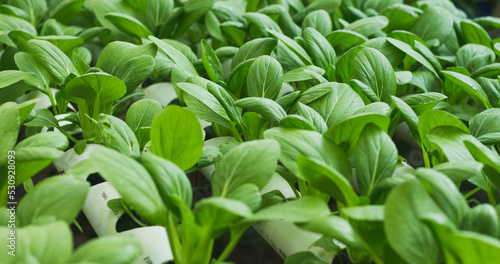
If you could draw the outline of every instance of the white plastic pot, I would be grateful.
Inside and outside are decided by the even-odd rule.
[[[321,251],[323,250],[318,247],[311,247],[311,245],[323,236],[320,234],[311,232],[298,228],[292,223],[281,221],[264,221],[253,224],[253,226],[257,231],[275,250],[278,254],[284,258],[293,254],[304,251],[310,251],[320,255],[329,255]],[[287,198],[296,198],[295,194],[286,180],[281,177],[278,173],[274,173],[268,184],[261,189],[262,194],[275,190],[279,191]],[[205,146],[213,146],[217,147],[231,140],[231,137],[220,137],[205,141]],[[209,180],[216,167],[212,165],[201,169],[200,172]]]

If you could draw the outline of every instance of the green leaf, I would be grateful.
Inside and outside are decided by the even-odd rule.
[[[178,83],[178,87],[184,92],[184,98],[187,105],[196,115],[198,117],[208,122],[211,122],[221,124],[229,128],[229,123],[230,119],[226,111],[216,97],[200,86],[188,83]]]
[[[12,1],[12,5],[18,7],[26,12],[27,17],[23,17],[30,22],[33,26],[37,26],[41,19],[43,19],[47,10],[47,2],[42,0],[22,0],[18,1]]]
[[[430,5],[424,12],[414,26],[412,32],[419,36],[425,41],[429,41],[433,39],[437,39],[443,44],[450,33],[450,32],[454,32],[453,25],[453,18],[449,11],[443,8],[436,6]]]
[[[206,40],[202,40],[201,43],[202,57],[202,61],[206,71],[212,81],[218,83],[216,82],[222,81],[224,80],[224,76],[222,66],[214,51],[210,45]]]
[[[481,163],[473,161],[457,161],[451,162],[442,163],[433,167],[433,169],[444,174],[451,180],[455,183],[459,183],[470,178],[474,178],[481,177],[481,171],[483,167]]]
[[[441,71],[442,74],[447,78],[454,84],[462,89],[479,104],[486,108],[490,108],[492,107],[489,102],[488,97],[481,85],[471,78],[463,74],[458,73],[450,71]]]
[[[330,211],[324,201],[317,197],[303,197],[296,200],[280,204],[267,207],[257,212],[252,216],[245,220],[251,222],[261,221],[282,220],[297,223],[307,223],[320,217],[329,215]]]
[[[387,27],[385,27],[385,32],[391,32],[395,30],[407,30],[413,26],[417,21],[419,17],[420,10],[411,6],[402,4],[395,4],[386,7],[388,8],[383,9],[380,14],[388,18],[389,19],[389,23]],[[377,1],[381,3],[386,1]]]
[[[69,259],[72,253],[73,245],[72,233],[67,223],[60,221],[55,221],[39,225],[33,225],[17,230],[16,239],[16,252],[18,249],[19,255],[15,257],[23,260],[21,262],[28,263],[44,263],[63,264]]]
[[[497,173],[492,172],[486,174],[492,182],[498,187],[500,187],[500,156],[496,153],[490,149],[486,147],[472,137],[470,138],[465,138],[463,143],[470,153],[474,159],[484,164],[486,169],[489,167],[494,169]],[[487,172],[484,169],[483,172]]]
[[[43,40],[49,42],[55,46],[60,50],[67,55],[68,55],[72,54],[73,50],[78,47],[84,44],[84,40],[82,38],[71,36],[45,36],[36,38],[38,40]]]
[[[153,33],[143,25],[140,21],[133,17],[129,15],[120,13],[116,13],[112,12],[105,15],[105,18],[111,22],[117,28],[126,34],[132,36],[139,38],[146,38],[151,35],[153,35]]]
[[[346,84],[340,83],[323,83],[310,88],[301,95],[299,99],[299,102],[307,105],[319,113],[323,117],[326,122],[328,127],[331,127],[347,119],[364,106],[364,104],[360,96],[350,87]]]
[[[491,104],[496,107],[500,107],[500,81],[497,79],[490,79],[482,77],[479,77],[479,82],[482,87],[486,93],[489,99]]]
[[[437,77],[439,77],[437,72],[433,65],[424,57],[419,53],[414,50],[411,46],[399,40],[391,38],[387,38],[388,41],[397,48],[399,49],[420,63]]]
[[[281,127],[290,128],[294,128],[298,129],[314,131],[318,132],[316,128],[314,126],[311,121],[308,120],[304,117],[297,115],[293,114],[287,116],[280,120],[280,125]]]
[[[13,70],[6,70],[0,72],[0,89],[11,85],[20,81],[28,78],[34,75],[32,73],[19,71]]]
[[[372,123],[376,125],[384,131],[387,131],[390,121],[389,117],[386,115],[375,113],[368,112],[364,113],[355,114],[331,127],[326,131],[324,135],[325,137],[341,147],[341,148],[350,153],[354,151],[354,145],[357,141],[363,129],[367,124]]]
[[[379,182],[388,177],[392,176],[395,170],[398,157],[398,152],[391,138],[387,134],[374,124],[367,124],[360,135],[358,143],[356,144],[355,157],[356,178],[360,189],[360,193],[365,196],[370,197],[373,190],[378,184]]]
[[[311,72],[313,72],[321,76],[325,75],[325,70],[316,66],[312,65],[308,65],[286,72],[283,76],[283,82],[290,83],[296,82],[305,81],[313,79],[314,76],[312,76]]]
[[[127,73],[129,67],[135,66],[129,62],[134,59],[138,62],[145,59],[136,59],[141,57],[147,55],[154,57],[156,56],[157,50],[156,46],[152,43],[139,46],[124,42],[118,41],[114,41],[104,47],[97,61],[96,66],[97,67],[110,74],[115,75],[118,71],[122,71],[123,73]],[[145,71],[148,71],[147,68],[146,66]]]
[[[16,149],[35,147],[49,147],[65,151],[69,143],[67,137],[61,133],[53,132],[45,132],[43,133],[36,134],[27,138],[20,142],[16,145]]]
[[[427,191],[434,201],[450,220],[458,226],[462,225],[462,221],[469,209],[468,205],[465,199],[451,180],[443,174],[434,170],[421,168],[417,170],[416,175],[426,187]]]
[[[490,49],[482,45],[474,44],[468,44],[461,47],[458,51],[456,55],[456,65],[459,66],[465,67],[469,72],[473,73],[474,80],[477,76],[479,74],[475,71],[477,71],[485,66],[487,66],[494,62],[495,58],[495,53]]]
[[[278,143],[273,140],[258,140],[244,143],[235,147],[225,154],[221,160],[216,165],[214,174],[212,176],[212,192],[214,196],[219,196],[224,197],[232,192],[242,185],[248,183],[255,184],[259,189],[265,186],[272,176],[274,172],[280,153],[280,149]]]
[[[278,39],[291,51],[305,64],[307,65],[312,64],[311,58],[309,56],[305,50],[296,42],[292,39],[286,36],[281,33],[271,29],[268,29],[268,32],[272,35]]]
[[[265,55],[270,55],[276,46],[276,39],[272,38],[259,38],[247,42],[242,46],[240,48],[236,53],[233,58],[231,64],[231,68],[235,69],[234,68],[242,62],[252,58],[256,58]]]
[[[397,252],[399,256],[409,263],[436,263],[439,252],[438,243],[432,234],[431,230],[420,220],[424,215],[432,213],[441,214],[439,210],[418,180],[412,179],[406,181],[399,185],[391,192],[387,198],[385,206],[384,224],[386,237],[391,247]]]
[[[370,37],[372,35],[380,31],[384,28],[389,24],[389,20],[384,16],[376,16],[372,17],[369,17],[358,20],[355,21],[345,28],[345,30],[348,30],[356,32],[366,37]]]
[[[264,118],[274,123],[279,123],[280,120],[286,116],[285,110],[277,103],[271,99],[255,97],[248,97],[250,98],[245,98],[235,101],[234,104],[235,106],[250,110],[250,111],[255,112],[259,114]]]
[[[349,30],[335,30],[326,36],[327,41],[328,40],[332,47],[336,49],[338,53],[342,54],[354,47],[362,44],[368,40],[366,37],[356,32]]]
[[[26,32],[33,36],[37,36],[37,32],[34,26],[22,19],[17,17],[3,14],[0,14],[0,27],[3,31],[0,31],[0,42],[4,43],[9,46],[16,47],[16,44],[9,38],[8,33],[13,30],[21,30]]]
[[[178,66],[183,72],[189,76],[198,76],[198,74],[192,63],[189,61],[187,57],[178,50],[172,46],[163,41],[152,36],[149,36],[150,40],[154,42],[162,52]]]
[[[403,117],[404,120],[408,126],[410,131],[411,131],[412,135],[417,141],[418,142],[420,142],[420,136],[418,131],[418,127],[419,119],[417,115],[409,105],[404,101],[395,96],[391,96],[391,99],[395,106],[400,112]]]
[[[429,141],[427,140],[427,136],[428,132],[435,128],[439,126],[453,126],[458,128],[468,133],[469,131],[467,127],[457,118],[451,114],[440,110],[430,110],[423,113],[420,118],[418,126],[419,133],[423,143],[428,145]]]
[[[474,158],[465,150],[464,140],[475,140],[475,138],[468,133],[463,131],[461,128],[454,126],[439,126],[434,128],[427,133],[427,137],[428,141],[433,144],[427,147],[427,149],[432,150],[439,150],[442,155],[440,160],[442,161],[446,160],[450,161],[471,160]]]
[[[87,43],[92,40],[96,37],[109,34],[111,32],[110,29],[103,27],[89,27],[91,28],[87,28],[81,31],[77,36],[83,39],[85,43]]]
[[[44,91],[48,88],[51,81],[51,77],[49,73],[37,62],[33,56],[28,53],[24,52],[17,52],[14,56],[15,61],[18,68],[24,72],[32,74],[23,80],[24,82],[37,88],[40,90]]]
[[[320,133],[325,133],[328,128],[326,123],[322,116],[316,111],[312,108],[299,102],[297,104],[297,114],[304,117],[305,118],[311,122],[314,126],[316,131]]]
[[[178,26],[173,34],[174,39],[181,37],[184,33],[193,23],[210,10],[216,1],[214,0],[188,0],[184,7],[185,13],[178,22]]]
[[[36,115],[36,117],[30,121],[24,124],[28,127],[46,127],[48,128],[59,127],[59,125],[58,121],[51,112],[47,109],[39,109],[35,111]]]
[[[63,24],[67,24],[71,21],[77,17],[83,6],[86,0],[61,0],[59,1],[53,1],[49,7],[50,12],[49,13],[49,17],[54,18]]]
[[[141,246],[136,238],[120,236],[107,236],[96,239],[93,239],[79,247],[67,262],[72,263],[104,263],[127,264],[137,259],[141,251]]]
[[[16,186],[21,184],[35,175],[52,163],[55,159],[61,157],[64,153],[64,152],[54,148],[52,147],[25,147],[15,148],[16,154]]]
[[[3,124],[9,124],[0,127],[0,162],[5,163],[9,151],[13,149],[15,145],[17,140],[20,127],[20,120],[18,108],[17,103],[9,102],[4,104],[0,105],[0,111],[3,113],[0,116],[0,122]]]
[[[471,134],[484,144],[491,145],[500,143],[500,128],[498,124],[500,124],[500,109],[496,108],[486,110],[475,116],[469,121],[469,127]]]
[[[263,36],[267,37],[268,33],[267,31],[268,29],[273,30],[277,32],[282,33],[281,29],[277,23],[268,16],[264,14],[260,13],[259,13],[249,12],[251,13],[246,13],[242,16],[251,23],[248,24],[253,24],[257,27],[259,31]]]
[[[329,65],[336,65],[336,56],[335,51],[325,37],[319,32],[313,28],[306,28],[303,33],[303,36],[308,52],[311,56],[313,63],[318,66],[324,69],[327,69]]]
[[[94,73],[89,73],[75,78],[68,82],[61,90],[63,97],[67,100],[82,105],[85,103],[90,106],[99,106],[104,107],[104,105],[112,103],[126,94],[126,88],[123,82],[118,78],[108,74],[99,72]]]
[[[333,197],[336,201],[341,203],[348,207],[358,205],[359,201],[359,198],[346,178],[336,170],[328,167],[305,156],[298,156],[297,161],[297,165],[301,174],[307,182],[320,191]]]
[[[440,93],[432,92],[425,92],[427,93],[409,95],[402,98],[404,102],[410,106],[414,110],[417,115],[420,115],[427,111],[432,109],[440,102],[446,99],[448,97]]]
[[[256,59],[250,68],[248,73],[247,82],[247,92],[249,96],[256,97],[262,97],[272,99],[276,99],[281,89],[283,81],[282,80],[283,70],[279,62],[275,59],[269,56],[265,55]]]
[[[465,43],[479,44],[491,48],[491,39],[486,30],[485,30],[479,25],[474,22],[465,20],[460,23],[460,25]]]
[[[174,7],[174,0],[150,0],[152,1],[147,1],[147,5],[145,9],[145,19],[146,25],[153,33],[161,26],[165,24],[170,16],[172,15]]]
[[[136,89],[153,71],[155,65],[155,61],[153,57],[148,55],[142,55],[129,60],[120,66],[113,74],[113,75],[122,80],[127,88],[127,93],[129,93]]]
[[[203,148],[203,135],[201,126],[196,116],[192,111],[173,105],[166,108],[155,117],[151,125],[151,144],[154,155],[164,158],[173,162],[183,170],[187,170],[197,163],[201,155]]]
[[[297,157],[302,155],[315,160],[322,161],[322,163],[337,171],[348,180],[351,176],[351,166],[347,158],[347,156],[339,147],[316,132],[296,129],[284,128],[274,128],[264,131],[264,138],[269,139],[274,139],[280,143],[281,151],[280,162],[298,177],[302,178],[306,176],[301,174],[297,165]]]
[[[140,147],[138,141],[130,127],[121,119],[110,115],[100,114],[98,121],[102,128],[104,135],[104,141],[106,146],[115,150],[121,153],[131,157],[140,157]]]
[[[192,188],[189,180],[184,171],[173,163],[167,160],[148,153],[144,153],[140,160],[141,164],[147,169],[154,181],[157,187],[165,205],[167,206],[167,209],[175,213],[179,217],[181,217],[179,209],[176,208],[176,202],[172,200],[172,196],[176,196],[181,201],[185,203],[189,208],[191,206],[193,195]]]
[[[128,205],[140,215],[144,217],[150,224],[157,225],[162,225],[166,223],[166,209],[162,201],[160,194],[157,189],[155,183],[145,168],[143,167],[135,160],[108,148],[98,146],[91,151],[90,155],[92,164],[101,176],[112,184],[121,195],[124,203]]]
[[[499,217],[495,209],[491,204],[480,204],[469,210],[465,218],[462,226],[462,230],[469,231],[485,235],[496,238],[500,235]]]
[[[126,116],[125,121],[135,134],[138,141],[142,150],[143,146],[150,140],[150,128],[154,117],[163,109],[160,103],[154,100],[148,99],[141,99],[130,106],[127,112]]]
[[[90,186],[87,182],[79,180],[70,176],[55,176],[47,179],[38,184],[29,192],[24,196],[19,205],[17,212],[19,219],[23,226],[31,225],[44,217],[55,216],[56,219],[65,221],[69,225],[78,215],[87,195]]]
[[[328,13],[324,10],[318,10],[310,13],[305,17],[301,25],[303,30],[304,30],[309,27],[313,28],[319,32],[324,36],[328,35],[332,30],[332,24],[331,19]]]
[[[77,74],[78,73],[76,69],[71,61],[62,51],[52,44],[47,41],[34,39],[28,41],[28,45],[33,55],[36,59],[50,74],[54,79],[59,84],[63,83],[67,76],[72,73]]]

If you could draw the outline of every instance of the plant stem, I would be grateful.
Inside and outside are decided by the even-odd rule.
[[[58,115],[58,111],[56,107],[56,103],[55,103],[53,95],[51,90],[50,87],[46,86],[47,91],[49,99],[51,103],[54,114],[54,115]]]
[[[234,249],[243,234],[245,229],[242,228],[230,233],[232,234],[231,235],[230,241],[222,253],[219,257],[214,264],[216,264],[224,262],[229,256]]]
[[[181,252],[181,248],[182,246],[179,237],[178,231],[176,225],[172,216],[168,214],[167,219],[167,225],[165,226],[169,240],[171,249],[176,263],[184,263],[181,261],[183,261]]]
[[[474,194],[480,190],[482,189],[480,187],[476,187],[476,188],[470,191],[462,197],[464,197],[464,199],[467,199]]]
[[[495,195],[492,191],[491,188],[488,188],[487,191],[488,197],[491,205],[495,207],[497,206],[497,203]]]
[[[242,140],[240,133],[239,135],[239,131],[236,128],[235,123],[231,122],[230,121],[231,131],[232,133],[235,138],[238,142],[243,143],[243,138]]]
[[[421,147],[423,155],[423,157],[425,165],[426,168],[430,168],[430,162],[429,157],[427,151],[423,145],[423,144],[422,142]]]
[[[205,264],[206,264],[210,263],[210,259],[213,246],[213,240],[211,239],[212,231],[213,228],[212,225],[207,225],[209,226],[206,226],[204,231],[199,241],[193,256],[188,263]]]
[[[69,139],[75,143],[78,141],[77,139],[72,136],[65,130],[61,127],[57,127],[57,129]]]

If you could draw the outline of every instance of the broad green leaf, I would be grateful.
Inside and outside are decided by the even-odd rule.
[[[345,28],[345,30],[348,30],[356,32],[366,37],[369,37],[374,34],[380,31],[384,28],[389,24],[389,20],[384,16],[376,16],[372,17],[369,17],[358,20],[355,21]]]
[[[494,207],[490,204],[480,204],[469,210],[463,222],[462,230],[466,231],[470,231],[481,234],[496,238],[500,235],[499,217]]]
[[[284,128],[275,128],[264,131],[264,138],[269,139],[274,139],[280,143],[281,151],[280,162],[299,178],[306,177],[300,173],[296,160],[298,156],[305,156],[312,159],[320,161],[329,167],[338,171],[341,175],[349,180],[352,172],[350,164],[345,153],[339,147],[316,132],[296,129]]]
[[[120,65],[116,69],[113,74],[113,75],[122,80],[127,88],[127,93],[131,92],[135,89],[154,71],[155,61],[153,57],[148,55],[143,55],[131,59]]]
[[[423,216],[430,213],[442,214],[436,205],[418,180],[413,179],[406,181],[399,185],[391,192],[387,198],[385,206],[384,224],[386,236],[391,248],[395,250],[399,256],[409,263],[436,263],[439,252],[438,243],[431,231],[420,219]]]
[[[332,24],[331,19],[328,13],[324,10],[318,10],[310,13],[305,17],[301,25],[303,30],[304,30],[309,27],[313,28],[319,32],[324,36],[327,36],[331,31],[332,33]]]
[[[21,184],[35,175],[52,163],[55,159],[61,157],[64,153],[64,152],[55,148],[51,146],[52,147],[25,147],[15,148],[16,156],[16,186]]]
[[[45,132],[43,133],[36,134],[27,138],[20,142],[16,145],[16,149],[35,147],[49,147],[61,150],[65,150],[68,146],[69,142],[65,135],[61,133],[53,132]]]
[[[119,236],[107,236],[96,239],[93,239],[79,247],[67,262],[72,263],[103,263],[128,264],[135,260],[139,255],[141,251],[141,246],[135,238]]]
[[[317,74],[321,76],[325,74],[325,70],[316,66],[312,65],[307,65],[287,72],[283,75],[283,82],[290,83],[294,82],[305,81],[313,79],[311,72],[315,72]]]
[[[21,9],[25,11],[27,16],[23,17],[28,21],[34,26],[37,26],[41,19],[43,19],[47,10],[47,2],[42,0],[20,0],[18,1],[11,1],[13,6],[19,7]]]
[[[500,109],[496,108],[486,110],[475,116],[469,121],[469,127],[471,134],[484,144],[491,145],[500,143]]]
[[[216,97],[200,86],[188,83],[178,83],[178,87],[184,92],[184,98],[187,105],[199,118],[209,122],[217,123],[229,127],[228,123],[230,119],[226,111]]]
[[[2,29],[0,32],[0,42],[4,43],[9,46],[16,47],[16,44],[9,38],[8,33],[13,30],[21,30],[26,32],[33,36],[37,36],[37,32],[34,26],[29,23],[23,19],[17,17],[4,14],[0,14],[0,29]]]
[[[336,56],[335,51],[330,44],[322,34],[313,28],[306,28],[303,33],[303,37],[308,51],[314,64],[320,68],[327,69],[329,65],[336,65]]]
[[[155,117],[151,125],[151,145],[154,154],[171,161],[185,171],[197,163],[201,155],[203,147],[203,135],[201,126],[196,116],[192,111],[173,105],[166,108]]]
[[[150,129],[152,122],[154,118],[162,109],[161,104],[154,100],[148,99],[141,99],[130,106],[127,112],[126,116],[125,121],[130,128],[131,128],[139,142],[141,150],[148,141],[149,141],[150,137]]]
[[[166,209],[163,203],[155,183],[145,168],[140,165],[137,161],[113,150],[103,147],[95,147],[90,154],[93,165],[100,175],[112,184],[121,195],[124,203],[130,206],[140,215],[146,219],[150,224],[162,225],[166,223]]]
[[[54,79],[59,84],[63,83],[67,76],[72,73],[77,74],[78,73],[76,69],[71,61],[62,51],[52,44],[46,41],[33,39],[28,41],[28,45],[33,55],[36,59],[50,74]]]
[[[474,44],[468,44],[461,47],[458,51],[456,55],[456,65],[466,68],[469,72],[473,73],[473,77],[476,78],[475,76],[478,75],[477,70],[494,62],[495,58],[495,53],[490,49],[482,45]]]
[[[61,0],[59,1],[52,1],[49,7],[50,12],[49,13],[49,17],[54,18],[58,21],[64,24],[68,23],[77,17],[81,10],[86,0]]]
[[[127,71],[128,69],[123,65],[132,66],[131,64],[126,65],[130,61],[141,56],[148,55],[152,57],[156,57],[157,49],[154,44],[147,44],[139,46],[125,42],[115,41],[105,46],[105,47],[100,54],[95,66],[110,74],[115,75],[117,71],[122,70]]]
[[[248,219],[244,220],[247,221],[254,222],[259,221],[282,220],[297,223],[307,223],[321,217],[325,217],[331,213],[326,204],[326,203],[319,198],[315,197],[303,197],[296,200],[264,208],[256,213]]]
[[[18,68],[22,71],[28,73],[33,74],[24,79],[24,82],[37,88],[43,91],[48,88],[51,80],[50,74],[37,62],[33,56],[26,52],[17,52],[14,56],[15,61]]]
[[[222,31],[221,27],[221,23],[218,17],[210,10],[205,15],[205,20],[204,22],[208,32],[213,37],[218,40],[222,42],[226,42],[226,40]]]
[[[256,59],[250,68],[248,73],[247,82],[247,92],[248,96],[255,97],[262,97],[272,99],[276,99],[281,89],[283,81],[282,82],[283,70],[279,62],[275,59],[269,56],[264,55]]]
[[[435,150],[434,146],[437,146],[437,150],[440,150],[443,156],[441,156],[441,162],[445,159],[449,161],[473,160],[472,155],[465,150],[466,148],[463,142],[465,140],[475,140],[475,138],[468,133],[464,131],[460,128],[455,126],[443,126],[441,125],[430,130],[427,134],[427,140],[434,145],[427,146],[429,150]]]
[[[433,39],[437,39],[443,44],[450,33],[450,32],[454,32],[453,25],[453,18],[449,11],[443,8],[436,6],[430,5],[424,12],[414,26],[412,32],[421,37],[425,42],[429,41]]]
[[[140,157],[140,147],[137,139],[134,133],[128,125],[124,121],[119,118],[110,115],[100,114],[98,121],[102,129],[104,136],[104,141],[106,146],[115,150],[121,153],[131,157]]]
[[[49,42],[55,46],[60,50],[67,55],[68,55],[72,54],[73,50],[78,47],[83,45],[85,41],[81,38],[72,36],[42,36],[35,39],[39,40],[43,40]]]
[[[240,124],[241,122],[242,111],[235,106],[233,97],[228,93],[226,89],[212,82],[208,82],[207,85],[208,90],[220,103],[221,104],[228,115],[231,121],[237,123],[235,124]]]
[[[324,118],[329,128],[348,118],[364,106],[364,104],[361,98],[352,88],[345,84],[341,83],[327,83],[323,84],[320,84],[310,88],[301,95],[299,99],[299,102],[307,105],[319,113]]]
[[[0,162],[5,163],[9,151],[13,149],[16,143],[20,127],[19,113],[17,103],[9,102],[4,104],[0,105],[0,112],[2,112],[2,115],[0,115],[0,122],[3,124],[9,124],[0,127]]]
[[[274,101],[270,99],[257,97],[251,97],[247,98],[244,98],[234,102],[235,106],[250,110],[250,111],[255,112],[261,115],[262,117],[275,123],[279,123],[280,120],[286,116],[286,112],[279,104]]]
[[[453,182],[445,175],[434,170],[421,168],[417,170],[416,176],[420,179],[423,184],[427,184],[427,190],[430,196],[442,211],[446,214],[448,218],[458,226],[460,226],[469,209],[468,204]]]
[[[8,33],[8,36],[10,39],[20,51],[26,52],[30,52],[27,42],[31,39],[33,39],[36,37],[23,30],[13,30]]]
[[[25,79],[29,78],[30,77],[34,75],[30,72],[26,72],[14,70],[6,70],[0,72],[0,89],[11,85]]]
[[[451,180],[455,183],[460,183],[463,181],[473,177],[480,177],[481,171],[483,167],[481,163],[474,161],[456,161],[452,162],[442,163],[433,167],[433,169],[444,174]]]
[[[479,104],[486,108],[492,108],[491,104],[489,102],[488,97],[481,85],[471,78],[465,75],[458,73],[450,71],[441,71],[442,74],[457,86],[461,88],[471,97]]]
[[[149,153],[144,153],[140,160],[141,164],[147,169],[154,181],[162,198],[164,203],[170,211],[174,212],[178,217],[182,217],[176,208],[176,203],[172,200],[171,196],[176,196],[188,206],[191,207],[193,195],[192,188],[188,178],[182,169],[181,169],[173,163],[165,159]]]
[[[306,65],[312,64],[311,58],[310,57],[304,49],[296,42],[292,39],[288,37],[277,31],[268,28],[268,32],[272,35],[278,39],[294,54]]]
[[[486,30],[485,30],[479,25],[472,21],[469,21],[465,20],[460,23],[460,25],[465,43],[479,44],[491,48],[491,39]]]
[[[154,34],[148,29],[138,20],[132,16],[125,14],[112,12],[105,15],[105,18],[111,22],[117,28],[126,34],[132,36],[139,38],[149,38],[147,37]]]
[[[486,169],[489,167],[495,170],[497,172],[491,171],[486,174],[489,178],[493,184],[500,188],[500,156],[495,152],[485,146],[481,143],[476,140],[472,137],[470,138],[465,138],[463,143],[470,153],[474,159],[484,164]],[[484,169],[483,172],[487,172]]]
[[[174,0],[149,0],[146,7],[145,12],[145,19],[146,25],[153,33],[158,28],[166,23],[169,17],[172,15],[174,7]]]
[[[392,176],[396,167],[398,156],[398,152],[389,135],[373,124],[367,124],[361,133],[358,142],[356,143],[355,158],[356,177],[361,194],[365,196],[370,197],[374,188],[385,178]]]
[[[304,117],[305,118],[311,122],[314,126],[316,131],[320,133],[324,133],[327,129],[327,125],[325,121],[321,115],[316,111],[312,108],[299,102],[297,104],[297,114]]]
[[[326,36],[326,38],[334,49],[340,54],[344,53],[352,48],[362,44],[368,40],[366,37],[356,32],[349,30],[335,30]]]
[[[397,48],[407,54],[420,63],[437,77],[438,77],[438,74],[432,64],[424,57],[419,53],[414,50],[411,46],[399,40],[391,38],[387,38],[388,41]]]
[[[44,263],[63,264],[70,258],[73,248],[73,240],[71,231],[67,223],[62,221],[55,221],[39,225],[31,225],[27,227],[16,230],[16,252],[17,263],[20,259],[20,263]]]
[[[364,11],[369,10],[367,9],[372,9],[378,12],[379,12],[390,6],[398,4],[402,4],[404,2],[401,0],[383,0],[385,1],[377,0],[367,0],[366,2],[365,0],[362,6]]]
[[[325,133],[325,137],[341,147],[341,148],[350,153],[354,150],[354,145],[358,140],[362,130],[367,124],[372,123],[376,125],[383,130],[387,131],[390,121],[388,116],[376,113],[366,112],[368,113],[363,113],[355,114],[329,128]]]
[[[82,181],[70,176],[63,175],[49,178],[39,183],[28,193],[22,199],[16,212],[22,225],[27,226],[37,222],[40,218],[54,216],[57,220],[62,220],[69,224],[74,220],[80,211],[80,209],[84,202],[90,186],[87,182]]]
[[[327,216],[329,217],[318,218],[308,223],[299,226],[303,229],[317,233],[326,235],[335,239],[343,243],[347,246],[354,249],[360,250],[364,250],[365,248],[362,240],[353,228],[348,221],[338,216]]]
[[[467,127],[457,118],[451,114],[440,110],[430,110],[423,113],[420,118],[418,126],[418,130],[423,144],[428,144],[427,136],[428,132],[435,128],[439,126],[453,126],[458,128],[468,133],[469,131]]]
[[[395,106],[400,112],[404,120],[408,126],[413,136],[417,141],[418,143],[420,140],[420,136],[418,131],[418,127],[419,119],[417,115],[409,105],[404,101],[395,96],[391,96],[391,99]]]
[[[36,115],[35,118],[24,124],[28,127],[46,127],[48,128],[59,127],[59,125],[58,121],[50,110],[46,109],[39,109],[35,111]]]
[[[172,36],[173,39],[176,39],[182,36],[187,29],[201,17],[210,10],[216,1],[217,0],[188,0],[184,7],[185,12],[183,16],[179,20],[176,28]]]
[[[409,71],[398,71],[396,72],[395,72],[397,84],[398,86],[408,84],[410,83],[413,77],[412,73]]]
[[[301,174],[308,183],[309,184],[320,191],[333,197],[336,201],[341,203],[348,207],[358,205],[359,201],[359,198],[346,178],[333,168],[329,168],[321,163],[317,162],[314,160],[305,156],[298,156],[297,161],[297,165]]]
[[[277,142],[273,140],[257,140],[240,144],[232,149],[227,153],[223,157],[216,165],[214,174],[212,176],[212,183],[213,195],[224,197],[232,192],[240,186],[247,183],[251,183],[260,188],[264,187],[271,178],[274,172],[280,153],[280,148]]]
[[[104,107],[104,105],[112,103],[126,94],[126,88],[123,82],[118,78],[108,74],[96,72],[94,73],[89,73],[75,78],[68,82],[61,90],[63,97],[69,101],[79,104],[84,104],[97,107],[99,106]]]
[[[280,121],[280,127],[291,128],[314,131],[318,132],[316,128],[314,126],[311,121],[308,120],[304,117],[298,115],[292,114],[293,115],[288,115],[282,119]]]
[[[187,57],[178,50],[172,46],[163,41],[152,36],[149,36],[150,40],[154,42],[164,54],[166,54],[168,58],[172,60],[183,72],[189,76],[198,76],[198,74],[192,63],[189,61]]]
[[[231,68],[235,69],[234,68],[242,62],[252,58],[256,58],[265,55],[270,55],[276,46],[276,40],[273,38],[258,38],[245,43],[238,51],[234,56],[231,63]]]
[[[402,98],[404,102],[410,106],[414,110],[417,115],[420,115],[427,111],[432,109],[440,102],[446,99],[448,97],[440,93],[432,92],[425,92],[427,93],[415,94],[409,95]]]
[[[281,29],[277,23],[268,16],[264,14],[260,13],[259,13],[249,12],[251,13],[246,13],[243,15],[243,19],[244,18],[257,27],[261,35],[265,36],[267,38],[268,34],[267,30],[269,29],[282,33]]]
[[[224,76],[222,66],[214,51],[210,45],[206,40],[202,40],[201,43],[202,57],[202,61],[206,71],[210,78],[213,82],[223,81],[224,80]]]
[[[83,30],[79,33],[78,34],[77,36],[83,39],[85,43],[86,43],[92,40],[96,37],[103,35],[109,34],[111,32],[110,29],[103,27],[91,27]]]
[[[479,83],[486,93],[492,106],[496,107],[500,107],[500,81],[497,79],[490,79],[482,77],[479,78]]]
[[[400,4],[394,4],[382,10],[380,14],[388,18],[389,19],[389,23],[385,29],[386,32],[390,32],[396,30],[407,30],[413,26],[417,21],[419,17],[420,10],[408,5]],[[386,1],[377,1],[380,3]]]

